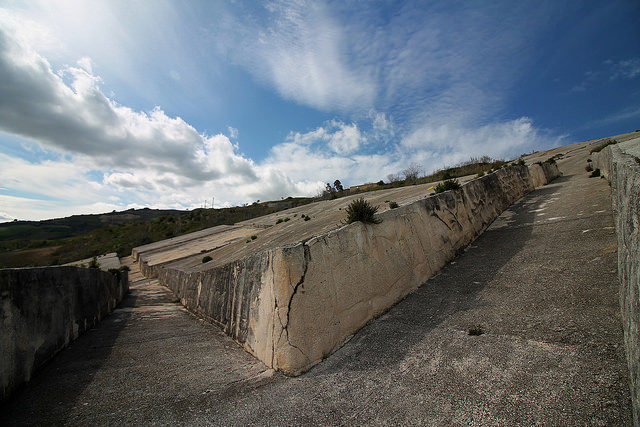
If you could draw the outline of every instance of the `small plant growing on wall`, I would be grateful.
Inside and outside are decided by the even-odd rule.
[[[390,203],[389,201],[389,207],[392,209],[394,209],[398,207],[399,205],[395,201],[391,201]]]
[[[596,177],[600,176],[601,172],[599,168],[597,169],[595,169],[590,175],[590,177]]]
[[[352,223],[358,221],[365,223],[377,224],[382,222],[374,217],[379,207],[374,207],[367,201],[362,198],[354,200],[350,203],[346,209],[347,215],[346,223]]]
[[[212,260],[212,257],[210,256],[206,256],[202,258],[202,263],[204,263],[208,262]]]
[[[450,179],[452,180],[447,180],[440,183],[434,188],[435,193],[437,194],[445,191],[454,190],[459,190],[461,187],[460,183],[455,179]]]
[[[96,269],[100,267],[100,265],[97,260],[97,258],[95,255],[91,260],[88,265],[89,268],[96,268]]]

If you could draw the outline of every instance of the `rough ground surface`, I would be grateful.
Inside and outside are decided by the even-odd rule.
[[[575,146],[563,147],[567,154],[557,162],[565,175],[516,203],[459,257],[418,290],[358,332],[342,349],[301,377],[289,378],[273,373],[213,327],[196,319],[172,301],[171,293],[151,282],[131,274],[133,292],[122,308],[61,353],[26,387],[0,411],[0,423],[122,424],[126,423],[243,424],[292,424],[315,423],[340,424],[575,424],[616,425],[631,423],[630,404],[619,311],[615,237],[607,182],[584,173],[587,148]],[[472,326],[485,332],[477,337],[467,334]]]

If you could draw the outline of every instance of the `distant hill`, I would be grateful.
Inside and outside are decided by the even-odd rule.
[[[284,200],[258,203],[246,206],[216,209],[196,209],[192,211],[141,209],[90,215],[75,215],[70,217],[40,221],[17,221],[0,224],[0,268],[64,264],[70,262],[116,251],[120,257],[129,255],[133,247],[223,224],[230,224],[276,212],[294,206],[310,203],[312,198],[290,198]]]
[[[143,209],[129,209],[124,211],[99,214],[76,215],[64,218],[52,219],[40,221],[17,221],[0,223],[0,241],[5,241],[18,239],[37,240],[52,240],[79,235],[102,227],[111,224],[123,224],[128,222],[145,220],[167,215],[172,216],[182,215],[190,211],[174,210],[162,210],[145,208]]]

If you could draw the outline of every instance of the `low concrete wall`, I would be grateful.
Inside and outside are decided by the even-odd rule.
[[[560,173],[555,163],[541,162],[540,163],[536,163],[530,166],[529,169],[534,187],[539,187],[545,185],[553,180],[558,177]]]
[[[425,198],[379,215],[380,224],[353,223],[299,243],[267,250],[215,268],[194,273],[168,268],[159,271],[159,280],[173,291],[187,308],[217,324],[228,334],[268,366],[290,375],[296,375],[304,372],[341,346],[357,330],[421,285],[464,247],[474,240],[507,207],[534,189],[532,174],[526,166],[516,166],[502,169],[466,184],[458,191],[450,191]],[[560,174],[556,165],[550,164],[536,171],[538,185],[544,185]]]
[[[2,353],[0,360],[0,382],[2,389],[0,400],[4,400],[20,385],[29,381],[34,371],[40,367],[59,351],[110,312],[128,291],[128,273],[122,271],[119,278],[110,273],[95,269],[72,267],[40,267],[38,268],[10,269],[0,269],[0,322],[0,346]]]
[[[620,288],[620,304],[624,331],[626,351],[630,374],[630,381],[635,425],[640,425],[640,264],[640,165],[636,159],[640,157],[640,138],[610,146],[601,151],[596,158],[598,162],[597,166],[610,181],[612,193],[612,200],[618,243],[618,273]]]

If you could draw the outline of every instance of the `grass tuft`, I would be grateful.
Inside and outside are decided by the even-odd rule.
[[[350,203],[346,209],[347,214],[347,218],[346,223],[352,223],[358,221],[365,223],[369,223],[374,224],[380,223],[380,220],[376,219],[375,215],[379,207],[374,207],[367,201],[362,198],[354,200]]]
[[[461,189],[461,186],[459,182],[455,179],[451,179],[442,182],[437,185],[434,189],[434,190],[436,194],[451,190],[457,190]]]

